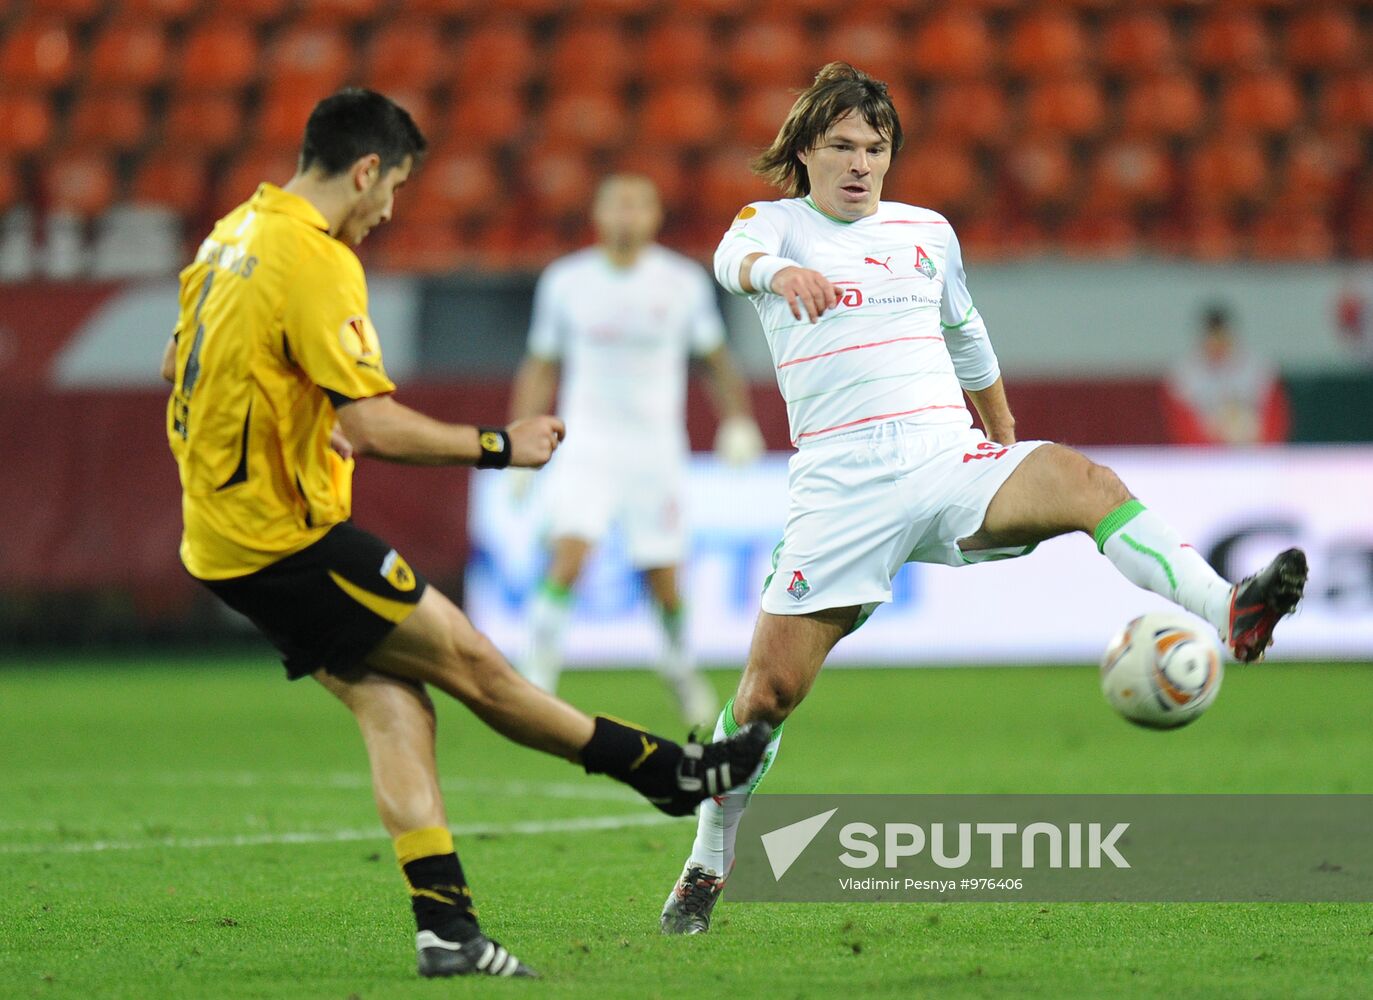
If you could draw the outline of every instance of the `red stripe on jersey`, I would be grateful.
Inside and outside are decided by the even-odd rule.
[[[797,445],[801,439],[831,432],[875,421],[891,419],[931,410],[946,409],[966,409],[962,404],[941,404],[921,407],[910,410],[866,417],[814,431],[806,432],[799,435],[791,444]]]
[[[870,348],[878,347],[900,342],[927,340],[944,340],[939,336],[914,336],[912,337],[903,337],[871,343],[854,345],[810,356],[793,359],[777,366],[777,370],[801,363],[821,359],[843,353]]]
[[[884,220],[879,224],[913,224],[949,225],[948,220]]]

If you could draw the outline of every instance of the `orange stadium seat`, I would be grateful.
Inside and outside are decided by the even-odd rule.
[[[0,212],[4,212],[22,199],[22,187],[18,171],[13,162],[9,160],[0,160]]]
[[[1097,151],[1091,163],[1087,202],[1094,210],[1109,213],[1129,212],[1144,208],[1151,208],[1166,204],[1170,199],[1173,187],[1173,170],[1168,154],[1161,143],[1145,139],[1121,139],[1109,143]]]
[[[532,78],[539,64],[528,23],[513,19],[502,18],[478,25],[461,37],[452,61],[455,71],[452,76],[461,91],[469,88],[486,90],[498,88],[523,86]]]
[[[653,24],[648,28],[642,43],[643,66],[650,68],[653,82],[660,85],[681,83],[710,78],[718,63],[718,47],[713,38],[709,24],[704,21],[674,16]]]
[[[391,5],[389,0],[297,0],[296,17],[302,21],[322,25],[354,25],[375,19]]]
[[[1181,240],[1180,250],[1187,255],[1203,261],[1221,261],[1232,260],[1241,255],[1244,245],[1239,229],[1228,214],[1214,209],[1209,209],[1189,216]]]
[[[444,223],[473,221],[489,217],[497,212],[510,197],[511,178],[499,178],[488,157],[470,152],[445,152],[441,149],[428,159],[417,176],[412,200],[427,219]]]
[[[1267,161],[1257,140],[1249,135],[1224,134],[1208,140],[1192,152],[1187,167],[1192,196],[1195,203],[1202,206],[1230,207],[1236,205],[1258,203],[1266,192],[1269,178]]]
[[[487,10],[489,6],[485,0],[404,0],[403,11],[406,16],[426,20],[431,18],[438,19],[464,18],[477,12]]]
[[[561,147],[571,147],[583,149],[606,149],[621,145],[630,137],[626,111],[618,94],[602,92],[574,92],[553,95],[544,108],[542,116],[543,133],[549,141]]]
[[[749,0],[674,0],[673,7],[676,14],[689,17],[702,17],[706,18],[731,17],[742,14],[753,7]]]
[[[121,15],[131,20],[165,24],[183,22],[201,6],[201,0],[118,0],[117,8]]]
[[[279,150],[254,147],[239,155],[218,180],[213,197],[213,213],[216,218],[221,217],[251,197],[260,183],[269,182],[278,185],[285,184],[295,173],[297,158],[294,153]]]
[[[253,82],[258,77],[260,56],[257,38],[251,27],[239,21],[222,18],[198,24],[192,27],[183,42],[180,62],[175,81],[178,90],[213,92],[237,91]]]
[[[0,52],[0,78],[8,88],[43,87],[58,87],[70,81],[75,65],[75,40],[69,27],[56,21],[28,20],[13,27],[5,34]]]
[[[113,22],[101,30],[87,58],[89,83],[103,87],[148,87],[159,83],[167,73],[169,60],[166,30],[163,26],[149,22]]]
[[[909,58],[902,28],[892,17],[884,16],[854,20],[846,16],[839,16],[822,34],[825,59],[840,59],[893,86],[901,84],[907,76]]]
[[[52,137],[54,124],[51,103],[44,95],[30,92],[6,93],[0,90],[0,135],[4,136],[6,154],[25,154],[33,152],[47,145]]]
[[[77,146],[108,150],[128,151],[140,145],[148,134],[149,118],[145,102],[140,94],[122,91],[110,92],[94,91],[83,94],[78,100],[69,117],[68,140]]]
[[[1258,260],[1279,262],[1302,261],[1328,261],[1335,254],[1335,239],[1326,218],[1319,212],[1270,211],[1258,218],[1251,227],[1251,247],[1253,257]]]
[[[263,148],[290,151],[299,149],[305,125],[315,105],[325,94],[321,92],[303,91],[275,82],[264,95],[251,131],[254,142]]]
[[[69,150],[52,156],[42,169],[42,184],[48,205],[52,210],[70,212],[85,217],[97,216],[113,203],[118,192],[115,174],[108,160],[100,154],[82,150]]]
[[[1039,131],[1076,138],[1091,136],[1100,130],[1105,120],[1105,104],[1098,78],[1083,76],[1078,77],[1040,81],[1031,86],[1026,96],[1025,121],[1030,131]]]
[[[996,48],[984,18],[980,13],[960,7],[946,8],[919,23],[909,47],[910,57],[909,74],[918,79],[939,82],[947,80],[984,80],[996,67]]]
[[[1352,11],[1335,6],[1315,7],[1294,12],[1284,31],[1285,49],[1287,64],[1296,69],[1326,72],[1347,67],[1358,61],[1361,53],[1360,29]]]
[[[1009,114],[1003,90],[998,84],[988,81],[971,81],[944,85],[934,90],[930,115],[931,132],[937,137],[954,140],[969,140],[988,145],[1001,145],[1008,140]]]
[[[393,221],[372,234],[362,248],[363,256],[379,269],[412,273],[444,273],[456,270],[473,254],[452,223],[419,219],[404,221]]]
[[[713,231],[716,242],[742,207],[753,201],[776,199],[780,194],[763,179],[752,172],[748,165],[753,153],[745,148],[727,148],[715,151],[705,158],[694,173],[695,183],[693,199],[699,197],[699,206],[693,205],[692,213],[703,227]]]
[[[295,5],[295,0],[234,0],[228,13],[235,19],[257,25],[273,23],[283,20]],[[211,7],[214,0],[210,0]]]
[[[1274,203],[1288,210],[1314,210],[1327,208],[1337,195],[1347,169],[1346,156],[1332,143],[1318,136],[1306,135],[1293,138],[1288,144],[1288,148],[1280,169],[1279,191]]]
[[[1078,193],[1077,169],[1066,141],[1055,136],[1017,141],[1008,151],[1002,161],[1018,201],[1035,211],[1063,206]]]
[[[452,104],[442,132],[452,141],[462,144],[464,148],[483,149],[512,142],[525,136],[528,128],[525,106],[520,97],[507,89],[494,89],[487,91],[460,91]]]
[[[1327,82],[1321,99],[1321,117],[1328,125],[1360,129],[1373,129],[1373,70],[1364,69],[1356,72],[1346,73]]]
[[[1221,104],[1221,117],[1224,125],[1239,130],[1252,130],[1267,134],[1282,133],[1291,129],[1302,116],[1302,101],[1292,80],[1285,72],[1276,69],[1233,76],[1226,83]]]
[[[1152,76],[1176,60],[1176,47],[1168,17],[1158,10],[1141,9],[1122,12],[1106,21],[1100,45],[1101,64],[1106,71],[1128,77]]]
[[[438,108],[438,103],[433,99],[429,90],[397,86],[386,90],[387,96],[399,106],[410,114],[416,125],[431,144],[434,139],[442,135],[440,128],[444,119]]]
[[[810,81],[824,59],[817,62],[817,55],[808,32],[793,19],[748,20],[728,35],[726,69],[733,79],[744,85],[782,85],[802,87]]]
[[[1195,64],[1202,69],[1221,72],[1256,69],[1265,64],[1269,49],[1268,40],[1262,20],[1256,13],[1245,10],[1228,10],[1221,8],[1214,10],[1200,21],[1194,32],[1192,51]]]
[[[105,0],[29,0],[28,8],[31,13],[43,17],[52,17],[69,24],[85,23],[104,11],[106,4]]]
[[[429,89],[439,83],[447,72],[448,47],[439,28],[432,20],[409,19],[383,25],[371,34],[366,57],[366,70],[363,78],[369,87],[384,92],[394,89]]]
[[[566,0],[503,0],[501,7],[503,13],[509,13],[527,20],[555,14],[563,12],[567,6]]]
[[[658,0],[581,0],[578,6],[578,12],[595,16],[607,15],[619,18],[635,17],[648,13],[658,5]]]
[[[1010,70],[1019,75],[1034,78],[1074,75],[1080,72],[1085,61],[1087,44],[1079,19],[1071,12],[1051,7],[1040,7],[1018,18],[1012,28],[1006,50],[1006,63]]]
[[[696,197],[698,191],[694,172],[689,186],[687,170],[679,157],[662,154],[656,151],[633,148],[620,153],[611,161],[610,168],[613,172],[643,175],[655,184],[667,211],[671,213]]]
[[[1168,72],[1149,78],[1137,80],[1130,85],[1124,96],[1123,119],[1126,131],[1134,135],[1161,136],[1179,138],[1194,135],[1203,124],[1205,116],[1205,101],[1201,88],[1195,79],[1181,72]]]
[[[1132,257],[1138,251],[1139,235],[1133,221],[1122,215],[1097,212],[1082,212],[1067,220],[1060,228],[1058,237],[1069,255],[1087,257],[1093,260],[1109,259],[1122,260]]]
[[[321,25],[299,25],[286,28],[270,45],[266,54],[267,69],[275,87],[307,92],[316,100],[332,92],[347,80],[354,70],[355,62],[352,46],[340,28]]]
[[[238,141],[243,129],[244,117],[241,99],[231,94],[193,93],[173,94],[163,118],[164,123],[163,140],[175,148],[192,152],[216,153],[224,151]]]
[[[889,198],[927,207],[945,214],[966,209],[976,201],[983,188],[982,173],[974,157],[964,146],[937,142],[919,143],[907,149],[894,161],[883,190]]]
[[[761,149],[770,146],[796,99],[793,89],[779,86],[751,88],[743,93],[735,105],[735,117],[730,132],[731,136],[745,146]]]
[[[639,133],[645,141],[676,149],[706,145],[715,140],[721,133],[724,123],[724,112],[719,99],[714,90],[704,83],[667,86],[651,91],[645,96],[639,112]]]
[[[621,88],[636,71],[636,50],[623,26],[608,19],[571,24],[555,36],[552,49],[547,58],[549,84],[553,90],[609,90]]]
[[[208,207],[208,172],[206,159],[202,156],[164,149],[152,153],[140,163],[134,175],[130,192],[132,199],[137,203],[162,205],[189,219],[193,219],[205,212]]]
[[[565,220],[584,217],[589,207],[593,191],[598,179],[584,156],[574,151],[534,150],[526,161],[523,173],[523,184],[541,218],[552,220]]]

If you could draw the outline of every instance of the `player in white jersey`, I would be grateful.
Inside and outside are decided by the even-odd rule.
[[[967,288],[959,243],[947,219],[931,210],[881,200],[884,176],[903,139],[899,119],[883,84],[843,63],[831,63],[796,101],[771,148],[753,166],[790,197],[743,208],[715,252],[715,276],[729,291],[750,296],[763,322],[791,423],[790,508],[739,687],[717,721],[717,733],[760,718],[776,726],[768,754],[749,783],[703,804],[691,855],[662,912],[665,933],[704,932],[733,861],[735,835],[749,796],[774,760],[785,720],[807,694],[830,649],[891,595],[891,577],[908,561],[963,564],[1026,554],[1044,539],[1078,530],[1093,535],[1100,549],[1125,577],[1212,622],[1242,662],[1261,657],[1279,618],[1295,609],[1306,580],[1306,558],[1298,549],[1285,551],[1260,573],[1232,587],[1162,520],[1132,496],[1115,474],[1068,447],[1041,441],[1018,442],[995,354]],[[973,428],[963,394],[970,398],[986,433]]]
[[[550,470],[552,556],[548,572],[531,604],[529,649],[520,666],[527,677],[551,692],[557,688],[572,588],[590,552],[617,520],[623,532],[632,564],[643,571],[660,613],[665,640],[659,671],[672,688],[687,722],[710,724],[720,707],[714,692],[697,671],[689,649],[677,572],[686,544],[681,506],[688,449],[684,420],[687,374],[692,355],[704,359],[721,418],[716,451],[735,465],[754,460],[764,447],[745,390],[725,345],[725,330],[708,273],[698,264],[653,242],[663,220],[658,193],[649,179],[635,175],[612,175],[601,183],[592,208],[598,243],[552,263],[541,277],[536,290],[527,357],[517,377],[512,413],[544,413],[558,391],[560,415],[572,430]]]

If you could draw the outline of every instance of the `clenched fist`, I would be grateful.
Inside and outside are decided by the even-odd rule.
[[[565,435],[565,425],[559,417],[542,415],[522,419],[509,424],[506,429],[511,439],[511,466],[529,468],[539,468],[547,463]]]

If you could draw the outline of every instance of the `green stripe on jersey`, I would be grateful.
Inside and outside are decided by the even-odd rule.
[[[970,305],[964,315],[963,319],[957,323],[953,324],[948,324],[941,322],[940,326],[944,329],[956,329],[960,328],[968,323],[972,317],[975,307]]]
[[[1107,540],[1134,518],[1145,510],[1144,505],[1136,499],[1132,499],[1126,501],[1105,516],[1097,526],[1094,533],[1094,537],[1099,551],[1104,553],[1104,546]]]
[[[806,195],[803,201],[807,205],[825,218],[833,222],[844,225],[850,225],[859,220],[847,220],[831,215],[820,208],[814,201],[811,195]]]

